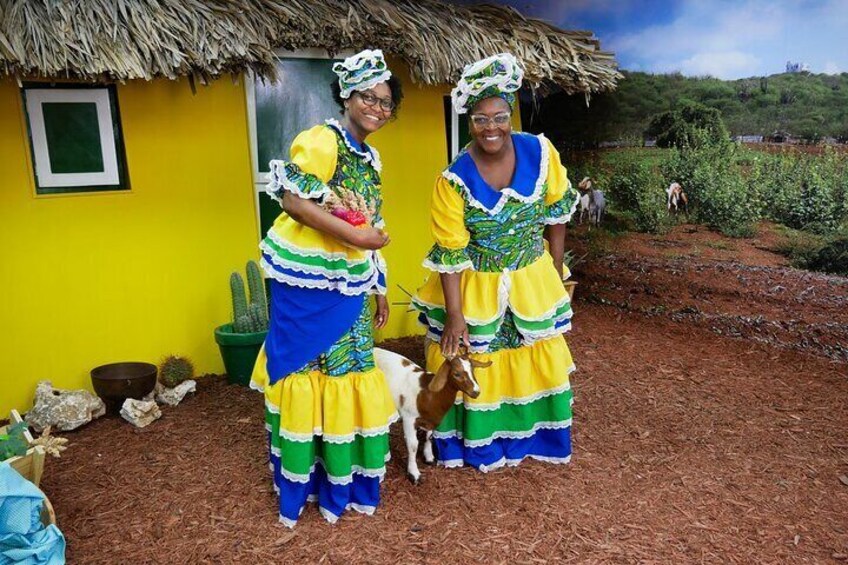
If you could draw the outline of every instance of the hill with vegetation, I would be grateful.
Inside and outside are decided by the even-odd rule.
[[[583,95],[569,96],[562,93],[551,94],[534,105],[523,105],[525,123],[530,131],[545,132],[558,146],[593,147],[608,141],[641,141],[653,116],[692,102],[699,103],[718,110],[731,135],[770,135],[778,131],[809,140],[831,137],[844,141],[848,140],[848,72],[837,75],[811,74],[806,72],[781,74],[728,81],[708,77],[696,78],[673,74],[658,75],[627,71],[617,90],[611,93],[593,96],[588,106]]]

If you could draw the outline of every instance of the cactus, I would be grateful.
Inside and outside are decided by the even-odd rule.
[[[232,273],[230,279],[230,284],[232,296],[233,314],[233,332],[238,333],[253,333],[268,330],[268,308],[264,288],[264,282],[258,266],[255,261],[248,261],[247,268],[248,287],[250,294],[250,300],[248,304],[244,281],[240,273],[236,272]]]
[[[247,300],[245,291],[244,281],[240,273],[233,272],[230,277],[230,285],[233,311],[234,329],[236,333],[245,333],[249,330],[240,327],[241,320],[247,316]]]
[[[161,384],[167,388],[173,388],[185,381],[194,377],[194,367],[190,360],[184,357],[170,355],[161,362],[159,368],[159,380]]]
[[[265,294],[264,280],[260,271],[259,267],[255,261],[251,260],[247,264],[246,268],[248,281],[248,285],[250,293],[250,303],[258,305],[265,313],[266,322],[267,324],[267,316],[268,306]]]

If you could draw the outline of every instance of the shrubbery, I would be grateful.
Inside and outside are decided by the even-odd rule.
[[[722,120],[719,110],[696,103],[690,102],[675,109],[658,114],[653,117],[646,131],[647,136],[655,139],[658,147],[694,148],[709,143],[721,142],[729,138],[728,132]]]
[[[738,164],[738,147],[729,141],[713,142],[704,140],[694,148],[684,148],[672,151],[669,157],[661,167],[665,178],[668,182],[677,181],[682,185],[688,196],[692,219],[733,237],[750,235],[753,231],[753,223],[760,218],[761,198],[757,185],[747,183]]]

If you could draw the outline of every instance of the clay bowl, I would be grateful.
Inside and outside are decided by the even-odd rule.
[[[105,403],[107,408],[114,411],[128,398],[141,399],[154,390],[157,378],[157,367],[153,364],[141,362],[120,362],[100,366],[91,370],[91,378],[93,387],[96,393]]]

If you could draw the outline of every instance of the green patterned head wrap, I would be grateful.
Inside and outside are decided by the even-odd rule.
[[[515,57],[508,53],[501,53],[469,65],[464,68],[461,78],[456,87],[452,90],[451,95],[455,111],[459,114],[465,114],[480,101],[488,97],[498,96],[506,100],[511,107],[515,101],[515,92],[520,88],[523,77],[523,70]]]
[[[387,66],[381,50],[365,50],[346,59],[342,62],[333,64],[333,70],[339,78],[340,93],[341,99],[347,99],[355,91],[363,91],[389,79],[392,75]]]

